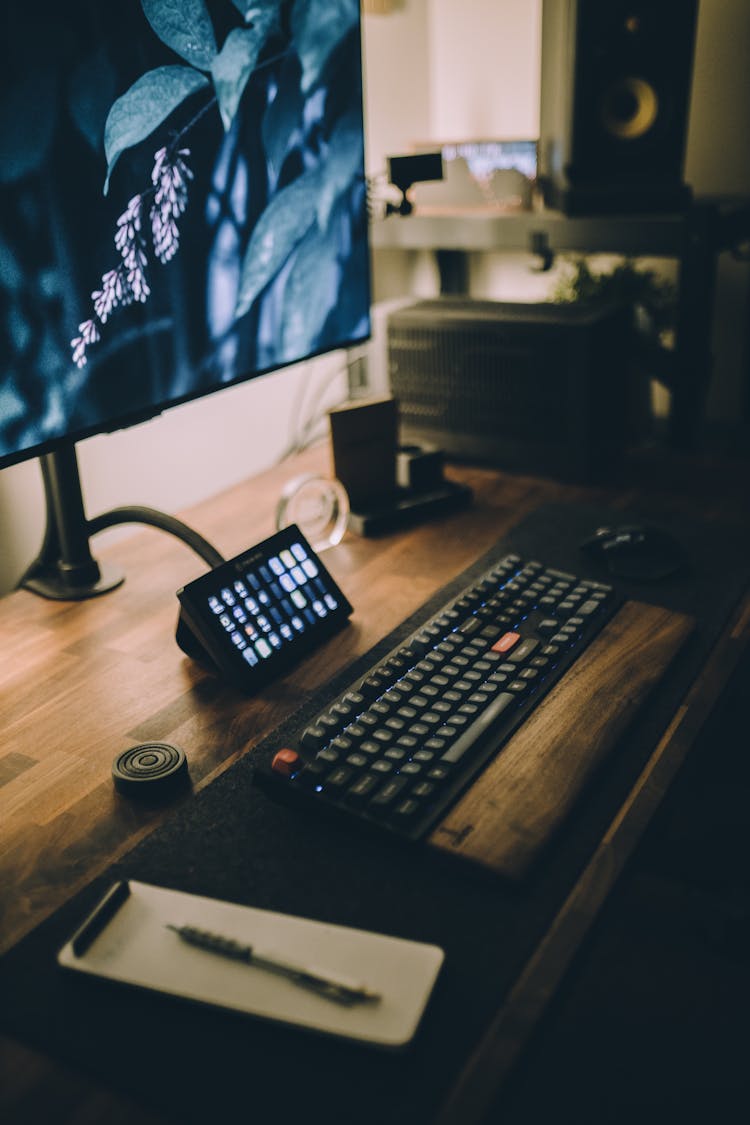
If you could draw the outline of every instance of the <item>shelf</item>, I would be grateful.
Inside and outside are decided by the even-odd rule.
[[[686,218],[684,214],[601,216],[575,218],[550,210],[509,212],[503,213],[465,208],[424,210],[405,217],[395,215],[373,221],[371,228],[371,244],[374,249],[445,250],[489,252],[515,250],[529,251],[532,234],[545,233],[552,251],[593,252],[616,252],[630,255],[680,257],[684,247]]]

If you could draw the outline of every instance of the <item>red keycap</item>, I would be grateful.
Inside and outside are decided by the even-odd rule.
[[[297,752],[289,748],[283,748],[276,753],[271,764],[272,769],[286,777],[291,777],[294,772],[301,766],[302,760]]]
[[[507,653],[517,644],[520,639],[520,634],[510,631],[508,631],[499,638],[491,647],[492,651],[500,653]]]

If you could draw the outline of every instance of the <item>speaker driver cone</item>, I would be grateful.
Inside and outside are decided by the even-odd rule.
[[[601,109],[601,119],[605,129],[609,134],[623,140],[632,140],[640,138],[651,130],[659,114],[659,99],[654,87],[648,82],[640,77],[628,76],[617,81],[606,90],[603,97]]]

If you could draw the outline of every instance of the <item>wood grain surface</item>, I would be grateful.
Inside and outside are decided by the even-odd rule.
[[[566,817],[592,772],[611,750],[694,626],[689,617],[639,602],[626,602],[479,777],[428,838],[431,846],[472,861],[513,880],[522,877]]]
[[[258,697],[239,698],[190,661],[173,641],[177,615],[176,589],[204,572],[206,566],[181,543],[153,529],[104,533],[95,540],[95,555],[124,569],[127,581],[117,591],[83,603],[50,602],[22,590],[0,599],[0,951],[7,949],[134,845],[174,809],[140,809],[113,791],[111,761],[121,750],[147,739],[177,742],[187,752],[194,791],[202,788],[261,739],[322,683],[370,647],[541,503],[563,501],[626,507],[636,503],[657,520],[660,512],[698,513],[710,519],[746,520],[748,475],[715,465],[711,457],[646,456],[605,487],[581,487],[478,468],[450,467],[447,475],[471,486],[476,500],[465,511],[372,540],[349,535],[326,555],[326,564],[356,608],[350,627]],[[10,1123],[152,1121],[120,1098],[39,1053],[6,1038],[0,1040],[0,1118]],[[272,533],[281,488],[293,475],[330,468],[329,450],[323,445],[179,514],[229,558]],[[519,1048],[612,880],[614,868],[605,857],[607,879],[595,873],[596,892],[575,905],[575,939],[564,921],[545,947],[543,965],[498,1026],[498,1039]],[[450,1119],[467,1124],[476,1118],[468,1107],[471,1090],[493,1088],[502,1072],[494,1041],[483,1045],[468,1071]],[[729,673],[729,662],[719,662],[705,682],[695,688],[698,700],[667,745],[683,755]],[[645,780],[627,824],[636,839],[658,795]],[[732,652],[744,649],[750,629],[741,629]]]
[[[116,754],[147,739],[177,743],[187,755],[194,790],[200,789],[267,734],[334,673],[367,650],[543,500],[580,493],[526,478],[504,478],[489,470],[472,469],[459,474],[474,489],[476,501],[469,510],[373,540],[349,536],[325,554],[326,564],[356,609],[350,625],[291,672],[254,697],[243,698],[187,658],[174,641],[178,610],[175,590],[205,571],[205,564],[178,540],[153,529],[139,530],[124,539],[103,534],[93,542],[96,556],[115,560],[126,572],[125,584],[109,594],[81,602],[53,602],[21,590],[0,600],[0,730],[0,953],[149,833],[170,810],[139,807],[113,790],[110,767]],[[189,511],[183,517],[229,558],[273,532],[276,503],[286,480],[302,472],[327,468],[328,450],[324,446]]]
[[[721,696],[725,686],[750,646],[750,596],[745,597],[710,655],[703,670],[689,690],[636,781],[536,950],[523,968],[509,994],[467,1063],[463,1072],[440,1111],[433,1125],[486,1125],[503,1119],[491,1110],[497,1096],[525,1048],[624,869]]]

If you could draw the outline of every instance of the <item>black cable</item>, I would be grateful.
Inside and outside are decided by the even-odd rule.
[[[122,506],[103,513],[88,521],[89,534],[93,535],[107,528],[124,523],[138,523],[153,526],[177,537],[193,550],[212,568],[217,566],[225,561],[224,557],[201,535],[177,518],[152,508],[141,506]]]

